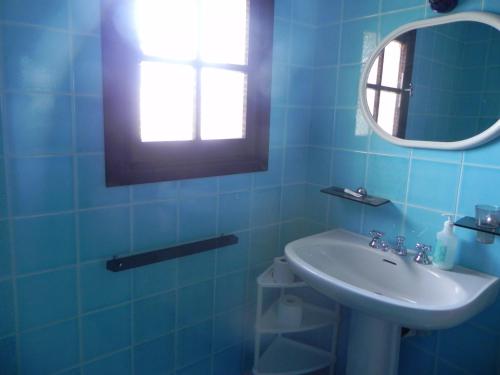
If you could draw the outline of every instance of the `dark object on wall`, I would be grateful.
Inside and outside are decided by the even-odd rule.
[[[458,0],[429,0],[430,7],[431,7],[433,11],[440,13],[444,13],[452,11],[456,6],[458,4]]]
[[[235,244],[239,241],[237,236],[233,235],[222,235],[222,236],[205,240],[180,245],[164,249],[147,252],[120,258],[114,258],[106,263],[106,267],[109,271],[118,272],[126,270],[177,258],[191,255]]]
[[[355,197],[352,195],[345,193],[343,188],[334,186],[333,186],[319,190],[324,193],[345,199],[364,204],[375,207],[377,207],[390,202],[390,200],[383,198],[367,195],[360,198]]]

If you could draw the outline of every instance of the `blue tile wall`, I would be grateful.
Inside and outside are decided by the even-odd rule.
[[[337,0],[319,2],[315,77],[320,82],[332,81],[331,74],[337,74],[335,101],[327,104],[320,100],[312,100],[309,155],[318,155],[321,149],[326,156],[309,164],[307,174],[308,184],[306,202],[323,208],[324,214],[306,207],[305,214],[315,231],[338,227],[366,234],[372,228],[383,229],[390,236],[404,233],[410,246],[417,241],[433,243],[443,221],[441,214],[450,213],[457,217],[473,214],[475,203],[500,204],[500,196],[496,188],[500,173],[500,140],[472,150],[449,152],[402,148],[390,144],[372,132],[358,112],[358,81],[365,59],[383,37],[404,23],[435,16],[423,0],[374,0],[362,2]],[[448,374],[497,374],[499,370],[500,331],[497,323],[499,300],[494,305],[470,321],[458,327],[404,340],[401,348],[400,375],[419,374],[443,375]],[[462,265],[500,276],[500,241],[490,246],[478,245],[473,234],[463,230],[456,230],[461,240],[459,260]],[[393,201],[392,205],[374,209],[333,198],[321,197],[318,189],[332,184],[349,187],[366,186],[371,193],[388,197]],[[462,0],[455,11],[480,10],[500,12],[499,0],[484,1]],[[327,53],[322,49],[328,30],[338,30],[340,37],[337,51]],[[345,347],[340,346],[338,373],[344,374]],[[468,99],[462,110],[470,110],[475,104]],[[483,106],[489,105],[486,98]],[[492,82],[498,79],[492,76]]]
[[[323,151],[309,152],[310,136],[319,144],[330,145],[322,127],[311,131],[313,88],[321,89],[321,100],[327,105],[333,104],[335,79],[320,86],[315,80],[315,59],[320,58],[326,67],[337,59],[339,38],[330,40],[329,33],[338,34],[339,25],[324,19],[323,40],[329,46],[322,53],[316,52],[319,5],[334,9],[337,3],[314,0],[276,0],[269,171],[258,173],[110,188],[105,186],[102,92],[101,87],[100,0],[49,0],[42,3],[35,0],[0,0],[0,300],[0,374],[98,374],[237,375],[247,370],[251,360],[249,318],[254,312],[255,278],[282,250],[282,244],[306,234],[305,201],[309,165],[320,163]],[[105,261],[113,256],[161,248],[225,233],[237,233],[239,244],[194,256],[115,274],[105,270]],[[323,168],[312,168],[313,181],[323,182]],[[318,112],[314,115],[332,124],[334,114]]]

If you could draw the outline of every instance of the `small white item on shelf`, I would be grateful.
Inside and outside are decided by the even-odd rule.
[[[344,191],[344,193],[348,194],[357,198],[362,198],[363,196],[363,195],[357,192],[352,191],[351,189],[345,188]]]
[[[287,261],[285,257],[278,257],[274,259],[273,268],[273,278],[276,283],[284,284],[293,283],[294,281],[294,275],[290,269]]]
[[[302,324],[303,308],[303,304],[302,300],[298,297],[293,295],[285,295],[280,298],[278,306],[278,320],[283,326],[294,327],[298,327]]]

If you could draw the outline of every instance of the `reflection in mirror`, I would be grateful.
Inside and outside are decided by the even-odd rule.
[[[402,139],[411,140],[447,142],[459,141],[475,136],[492,126],[500,116],[500,32],[488,25],[477,22],[455,22],[412,30],[401,35],[389,42],[374,61],[370,69],[366,83],[366,97],[369,110],[376,123],[388,134]]]

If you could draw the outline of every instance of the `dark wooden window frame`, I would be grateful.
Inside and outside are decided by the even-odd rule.
[[[367,87],[373,89],[375,93],[373,112],[373,118],[377,123],[380,103],[380,96],[382,91],[392,92],[398,94],[399,104],[395,112],[393,135],[399,138],[405,138],[409,101],[412,89],[411,85],[415,47],[416,35],[416,30],[412,30],[394,39],[402,44],[401,58],[400,58],[398,87],[393,87],[382,85],[383,66],[385,54],[385,49],[379,54],[376,83],[375,84],[367,83]]]
[[[274,7],[274,0],[249,0],[249,37],[248,62],[246,66],[223,64],[206,64],[196,60],[189,63],[197,69],[197,90],[199,90],[199,74],[201,67],[212,67],[245,72],[247,76],[246,136],[242,139],[204,140],[157,142],[142,142],[140,138],[139,105],[139,65],[141,61],[163,61],[169,64],[173,61],[144,56],[140,50],[130,22],[119,22],[123,19],[131,19],[133,0],[103,0],[101,35],[103,70],[103,98],[105,141],[106,181],[107,186],[124,185],[242,173],[267,170],[268,162],[272,50]],[[199,112],[199,102],[195,109]]]

